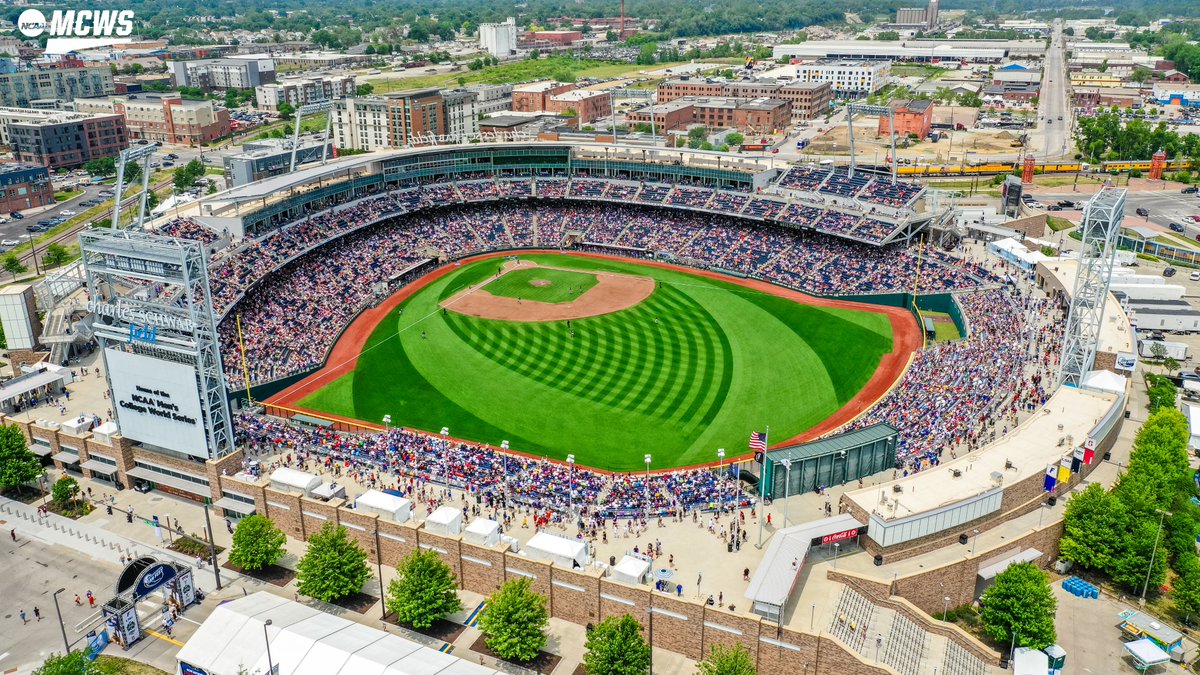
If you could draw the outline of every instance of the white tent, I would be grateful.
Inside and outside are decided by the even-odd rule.
[[[462,530],[463,515],[460,509],[448,506],[442,506],[435,511],[425,520],[425,529],[431,533],[452,536],[460,534]]]
[[[1149,638],[1144,638],[1124,644],[1124,648],[1131,656],[1140,670],[1145,670],[1151,667],[1164,664],[1170,662],[1170,656]]]
[[[1015,653],[1014,658],[1014,675],[1043,675],[1049,672],[1049,659],[1048,655],[1041,651],[1025,648],[1018,648]]]
[[[295,493],[300,493],[307,497],[311,495],[313,490],[321,485],[321,481],[318,476],[293,469],[283,467],[274,470],[270,477],[270,486],[282,492]]]
[[[497,521],[485,518],[476,518],[467,527],[464,532],[463,539],[466,542],[483,546],[493,546],[500,542],[500,527]]]
[[[585,542],[565,538],[543,532],[539,532],[532,537],[524,549],[530,558],[550,561],[566,569],[586,567],[591,562],[587,550],[587,546]]]
[[[626,555],[615,566],[611,568],[611,575],[614,580],[629,584],[636,585],[643,583],[646,575],[650,568],[650,563],[638,558]]]
[[[281,675],[500,675],[498,671],[475,664],[376,629],[264,592],[257,593],[219,605],[176,655],[180,672],[194,672],[198,669],[213,675],[232,675],[243,669],[247,672],[269,672],[271,665]],[[266,641],[270,642],[271,664],[267,664]],[[271,623],[264,638],[264,623],[269,619]]]
[[[1124,377],[1111,371],[1105,370],[1095,370],[1087,373],[1083,380],[1083,386],[1085,387],[1122,394],[1126,391],[1128,380]]]
[[[369,490],[358,498],[355,503],[355,509],[366,514],[376,514],[382,519],[398,522],[407,522],[411,517],[411,501],[405,498],[379,491],[374,489]]]

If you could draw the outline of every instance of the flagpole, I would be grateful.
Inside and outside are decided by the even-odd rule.
[[[761,549],[763,538],[763,525],[766,518],[765,491],[765,474],[766,448],[769,447],[769,426],[767,426],[764,435],[764,441],[763,460],[760,464],[760,488],[758,541],[757,548]]]

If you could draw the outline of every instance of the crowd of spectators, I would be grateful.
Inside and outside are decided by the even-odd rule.
[[[852,178],[846,168],[799,166],[790,168],[780,175],[776,182],[779,186],[802,193],[810,193],[808,198],[819,201],[818,193],[822,193],[857,199],[871,203],[894,208],[903,208],[911,204],[922,192],[924,188],[921,184],[893,181],[890,176],[875,175],[864,172],[856,172]]]
[[[261,415],[243,413],[234,420],[239,443],[247,449],[249,457],[277,457],[274,464],[309,471],[320,470],[350,479],[367,488],[395,490],[409,497],[427,484],[451,487],[534,513],[559,517],[578,511],[580,517],[615,518],[655,518],[692,511],[725,511],[753,505],[753,501],[730,476],[705,469],[680,470],[651,474],[606,474],[572,465],[499,452],[487,447],[403,429],[353,435],[328,429],[304,426]]]

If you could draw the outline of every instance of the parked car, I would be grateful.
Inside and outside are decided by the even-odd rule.
[[[1186,228],[1182,224],[1175,222],[1171,222],[1168,226],[1170,230],[1180,233],[1184,232]]]
[[[1163,270],[1162,277],[1172,277],[1176,275],[1177,270],[1172,267],[1168,267]]]
[[[1194,194],[1200,192],[1200,187],[1194,186],[1189,186],[1181,189],[1181,194]]]
[[[0,245],[9,247],[18,245],[20,242],[16,240],[9,239],[0,240]]]
[[[1192,271],[1189,277],[1191,281],[1200,281],[1200,271]],[[1200,239],[1200,235],[1197,235],[1197,238]]]
[[[72,216],[77,215],[78,211],[67,209],[69,210],[63,210],[59,212],[59,215],[64,216]]]
[[[1149,210],[1143,207],[1140,207],[1135,210],[1136,215],[1143,217],[1149,217]]]
[[[14,212],[10,212],[10,217],[14,219],[23,219],[24,217],[21,213],[17,211],[12,211]]]

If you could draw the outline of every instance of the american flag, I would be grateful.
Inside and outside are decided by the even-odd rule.
[[[767,448],[767,437],[765,433],[759,432],[752,432],[750,437],[749,446],[751,450],[765,452]]]

